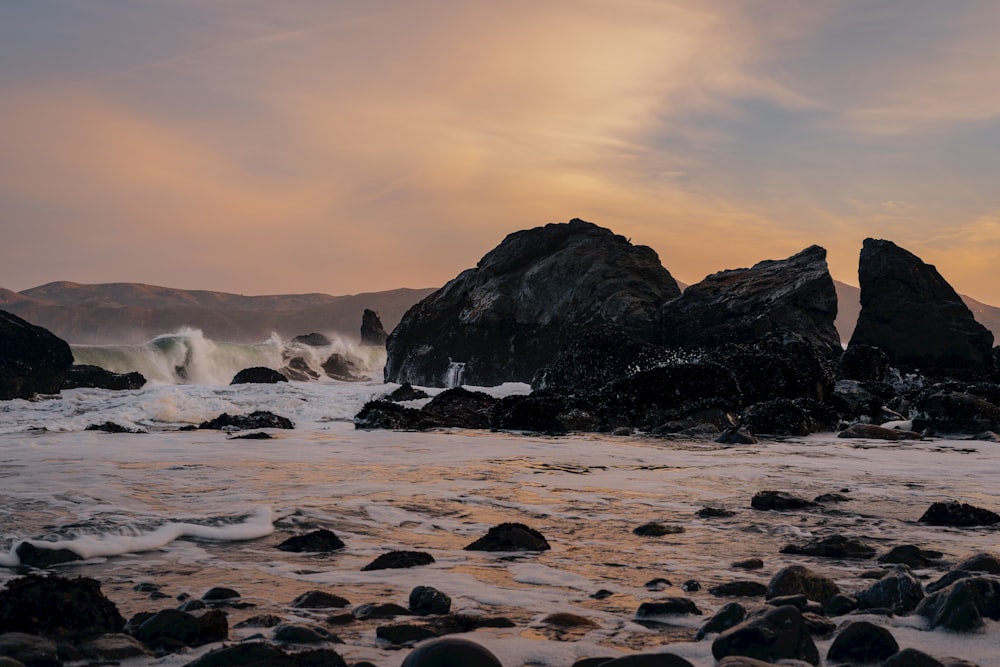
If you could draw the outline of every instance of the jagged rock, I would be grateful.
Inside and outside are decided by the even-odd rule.
[[[85,430],[90,431],[97,431],[118,434],[128,433],[132,434],[145,433],[146,431],[136,428],[129,428],[111,421],[107,421],[99,424],[90,424],[85,427]]]
[[[264,367],[251,367],[239,371],[233,378],[230,385],[245,384],[272,384],[289,381],[286,377],[276,370]]]
[[[96,580],[82,577],[71,579],[58,576],[30,576],[9,580],[0,591],[0,633],[11,632],[20,632],[73,639],[83,639],[102,634],[120,632],[126,623],[114,603],[104,596]]]
[[[401,402],[429,398],[429,394],[421,389],[415,389],[410,383],[406,382],[388,395],[387,398],[392,401]]]
[[[294,429],[294,424],[288,419],[267,411],[255,411],[247,415],[231,415],[224,413],[212,420],[201,423],[197,428],[201,429],[230,430],[254,430],[264,428],[287,429]]]
[[[780,398],[791,399],[813,399],[824,402],[831,399],[835,385],[834,376],[828,356],[823,350],[797,333],[768,333],[752,345],[728,345],[711,352],[709,358],[727,368],[734,376],[742,393],[743,406]]]
[[[291,339],[291,342],[310,347],[328,347],[332,345],[331,340],[326,336],[320,333],[315,332],[307,334],[298,335]]]
[[[780,550],[781,553],[843,559],[866,559],[874,557],[876,550],[870,546],[842,535],[834,535],[818,540],[814,540],[802,546],[791,544],[783,546]]]
[[[434,558],[429,554],[421,552],[409,551],[392,551],[379,556],[372,562],[362,568],[362,571],[369,571],[387,569],[397,569],[408,568],[430,564],[435,562]]]
[[[917,398],[914,405],[913,429],[918,430],[931,429],[936,432],[949,433],[962,433],[975,434],[983,431],[1000,430],[1000,406],[982,398],[971,394],[948,391],[940,391],[922,395]]]
[[[451,598],[444,593],[432,587],[426,586],[417,586],[410,592],[408,603],[410,610],[417,615],[436,615],[449,613],[451,605]]]
[[[828,577],[819,574],[801,565],[794,565],[783,568],[770,580],[765,596],[768,600],[782,596],[804,594],[808,599],[822,603],[840,592],[836,583]]]
[[[42,569],[48,568],[55,565],[76,561],[83,560],[82,556],[72,550],[61,548],[55,549],[33,544],[25,541],[20,543],[14,551],[22,565]]]
[[[278,626],[283,622],[281,617],[271,614],[264,614],[248,618],[236,624],[234,628],[272,628]]]
[[[1000,523],[1000,515],[992,511],[952,500],[944,502],[934,502],[917,521],[927,524],[941,526],[964,527],[992,525]]]
[[[743,622],[747,616],[747,609],[737,602],[729,602],[722,607],[700,627],[696,636],[696,640],[700,640],[709,634],[720,633]]]
[[[464,550],[477,551],[543,551],[551,548],[544,536],[538,531],[520,523],[504,523],[492,527],[488,530],[487,534],[465,547]]]
[[[652,602],[645,602],[641,603],[636,613],[636,617],[640,619],[648,619],[662,616],[679,615],[703,615],[703,613],[691,599],[684,597],[668,597]]]
[[[0,400],[8,400],[17,398],[30,399],[37,393],[44,394],[58,393],[73,363],[73,356],[68,344],[44,328],[33,325],[8,312],[0,310]]]
[[[751,405],[743,411],[740,420],[741,424],[754,434],[805,436],[811,433],[834,430],[838,420],[837,415],[830,406],[813,399],[804,398],[796,399],[779,398]]]
[[[312,590],[302,594],[295,598],[290,605],[292,608],[301,609],[344,608],[350,604],[348,600],[338,595],[316,590]]]
[[[538,370],[531,382],[533,389],[557,389],[576,391],[594,391],[614,380],[675,360],[675,356],[662,347],[633,337],[621,327],[608,325],[581,332],[558,352],[553,360]]]
[[[887,354],[879,348],[871,345],[857,343],[845,350],[838,361],[836,374],[837,380],[848,380],[855,381],[869,387],[879,385],[887,379],[889,368],[889,359]]]
[[[291,552],[329,552],[344,548],[345,544],[333,531],[326,529],[319,529],[304,535],[292,536],[275,547],[281,550]]]
[[[262,642],[245,642],[222,647],[208,652],[183,667],[348,667],[340,655],[331,649],[318,649],[290,654],[275,646]]]
[[[944,375],[970,373],[978,376],[993,369],[992,347],[993,335],[975,319],[968,307],[932,265],[926,264],[913,254],[888,241],[868,238],[864,241],[859,264],[859,278],[861,289],[861,311],[848,349],[860,344],[876,346],[887,354],[891,365],[905,371],[913,369]]]
[[[121,373],[115,373],[93,365],[74,365],[69,368],[66,376],[61,385],[62,390],[81,388],[99,388],[111,390],[136,390],[146,385],[146,378],[139,372]]]
[[[820,665],[819,653],[801,612],[793,606],[784,606],[771,609],[757,616],[753,616],[741,623],[724,631],[712,642],[712,655],[718,660],[731,655],[744,656],[767,661],[774,661],[792,659],[805,661],[813,665]]]
[[[455,387],[444,391],[434,397],[421,411],[425,416],[441,427],[481,429],[490,428],[491,412],[496,403],[497,399],[483,392],[470,391],[461,387]]]
[[[826,250],[818,246],[812,246],[786,259],[762,261],[749,269],[726,270],[709,276],[699,283],[688,287],[682,295],[664,304],[660,312],[664,346],[681,348],[716,347],[726,343],[753,343],[769,332],[790,332],[803,336],[829,355],[839,355],[842,348],[834,323],[837,312],[836,290],[826,264]]]
[[[923,438],[921,434],[914,431],[887,428],[871,424],[855,423],[837,434],[839,438],[854,438],[877,439],[890,441],[911,440],[919,440]]]
[[[400,405],[391,401],[381,400],[373,400],[365,403],[362,408],[355,416],[353,421],[356,429],[422,430],[435,427],[436,423],[420,410]]]
[[[911,574],[908,567],[904,565],[897,565],[892,573],[883,577],[866,589],[858,592],[855,596],[860,609],[873,609],[878,608],[889,609],[896,614],[907,614],[914,610],[924,597],[923,589],[918,579]]]
[[[337,353],[333,353],[320,365],[325,374],[332,379],[347,382],[357,382],[364,381],[368,379],[353,361],[344,355]]]
[[[817,505],[815,502],[799,497],[787,492],[769,490],[765,490],[755,494],[751,501],[751,508],[764,511],[774,511],[795,510],[813,507]]]
[[[62,667],[63,663],[58,654],[57,644],[50,639],[21,632],[9,632],[0,634],[0,655],[13,661],[22,667]]]
[[[511,234],[477,264],[410,309],[387,339],[386,381],[409,382],[424,386],[444,386],[450,363],[464,362],[464,383],[487,387],[509,381],[530,382],[537,371],[555,358],[557,352],[579,333],[603,324],[617,324],[638,340],[653,341],[657,336],[656,311],[665,300],[680,295],[677,285],[651,248],[631,245],[628,240],[596,225],[575,219],[565,224],[552,224]]]
[[[857,621],[846,624],[838,633],[831,645],[827,654],[827,661],[838,661],[867,664],[883,661],[898,652],[899,646],[892,634],[885,628],[866,621]]]
[[[361,346],[384,347],[388,335],[384,328],[378,313],[369,309],[364,309],[363,314],[361,328]]]
[[[570,431],[597,431],[600,427],[600,418],[595,414],[596,407],[574,397],[559,394],[549,390],[539,390],[527,395],[513,395],[504,397],[497,402],[491,413],[490,426],[492,430],[528,431],[552,434],[564,434]]]
[[[917,608],[916,613],[928,619],[931,628],[941,628],[957,632],[972,632],[984,626],[984,619],[1000,620],[1000,578],[992,575],[981,575],[961,579],[923,599]]]
[[[429,641],[422,643],[409,653],[403,661],[401,667],[447,667],[451,666],[502,667],[501,663],[494,654],[481,645],[466,639],[446,637]]]

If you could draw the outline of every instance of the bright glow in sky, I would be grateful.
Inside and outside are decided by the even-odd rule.
[[[0,286],[20,290],[57,279],[89,283],[126,281],[251,294],[314,292],[338,294],[442,284],[473,264],[510,232],[580,216],[654,248],[675,277],[690,284],[715,271],[791,255],[814,242],[825,247],[834,277],[856,284],[858,254],[864,237],[887,238],[934,264],[958,291],[1000,306],[1000,4],[990,0],[848,0],[820,3],[809,0],[512,0],[502,3],[456,1],[235,0],[0,0]]]

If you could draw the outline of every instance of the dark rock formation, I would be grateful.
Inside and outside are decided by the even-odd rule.
[[[199,429],[222,430],[252,430],[264,428],[287,429],[294,429],[294,424],[288,419],[267,411],[256,411],[246,415],[231,415],[224,413],[215,419],[201,423],[198,427]]]
[[[198,646],[228,639],[228,625],[225,613],[218,610],[212,610],[200,616],[174,609],[164,609],[152,615],[130,633],[137,639],[153,647],[160,646],[170,649],[178,644],[185,646]]]
[[[388,399],[397,402],[402,402],[429,398],[429,394],[421,389],[416,389],[409,383],[404,383],[387,396]]]
[[[667,535],[685,533],[684,526],[669,525],[665,525],[658,522],[648,522],[637,527],[632,531],[634,535],[645,537],[661,537]]]
[[[67,374],[61,385],[61,389],[94,388],[113,390],[134,390],[143,387],[146,383],[145,377],[137,372],[118,374],[93,365],[73,365],[69,369]]]
[[[926,597],[917,608],[917,613],[929,620],[931,628],[941,628],[957,632],[972,632],[984,626],[984,619],[1000,620],[1000,577],[987,575],[964,578]]]
[[[783,398],[775,399],[753,404],[742,411],[739,422],[750,432],[757,435],[785,436],[789,435],[802,436],[817,432],[833,431],[838,421],[837,415],[831,406],[814,399],[806,398],[793,399]]]
[[[73,356],[68,344],[44,328],[33,325],[10,313],[0,310],[0,400],[8,400],[16,398],[31,399],[36,393],[51,394],[59,392],[73,362]]]
[[[850,346],[840,357],[837,367],[836,375],[837,379],[853,380],[869,386],[877,385],[885,381],[889,370],[889,357],[884,351],[877,347],[859,343]]]
[[[126,427],[115,422],[108,421],[98,424],[90,424],[85,427],[85,430],[90,431],[98,431],[108,433],[131,433],[135,434],[140,433],[145,433],[145,431],[140,429],[135,429]]]
[[[437,424],[427,417],[425,413],[417,409],[403,406],[388,400],[373,400],[364,404],[353,420],[356,429],[378,429],[411,430],[433,428]]]
[[[820,665],[819,653],[801,612],[793,606],[784,606],[771,609],[760,615],[754,616],[722,633],[712,642],[712,655],[718,660],[731,655],[745,656],[761,660],[775,662],[779,660],[802,660],[813,665]]]
[[[755,494],[751,501],[751,508],[764,511],[773,510],[777,511],[802,509],[816,506],[816,503],[789,493],[780,491],[765,490]]]
[[[743,622],[747,616],[747,610],[740,604],[736,602],[730,602],[721,607],[714,615],[699,628],[696,639],[700,641],[708,634],[720,633]]]
[[[289,538],[281,543],[276,547],[280,550],[291,552],[329,552],[344,548],[345,544],[333,531],[326,529],[320,529],[304,535],[300,535]]]
[[[485,429],[490,427],[490,421],[491,411],[498,400],[483,392],[470,391],[461,387],[456,387],[440,393],[421,409],[421,413],[441,427]]]
[[[19,632],[59,637],[74,640],[87,638],[106,633],[116,633],[123,629],[125,622],[114,603],[104,596],[96,580],[82,577],[71,579],[55,576],[42,577],[30,575],[8,581],[0,592],[0,634],[7,632]]]
[[[352,613],[358,620],[381,619],[386,619],[393,618],[397,616],[411,616],[414,614],[410,610],[398,604],[391,602],[384,602],[382,603],[368,603],[360,605],[354,609]]]
[[[408,568],[430,564],[435,562],[434,558],[429,554],[423,552],[407,551],[392,551],[379,556],[373,561],[362,568],[362,571],[369,571],[387,569],[399,569]]]
[[[344,355],[336,353],[332,353],[321,365],[325,374],[332,379],[347,382],[358,382],[368,380],[362,371],[353,361]]]
[[[201,600],[208,602],[212,602],[229,601],[241,598],[240,593],[234,589],[227,587],[212,587],[202,595]]]
[[[888,609],[897,614],[907,614],[914,610],[924,597],[923,589],[918,579],[911,574],[908,567],[904,565],[897,565],[893,572],[883,577],[866,589],[858,592],[855,596],[860,609]]]
[[[831,579],[800,565],[792,565],[784,568],[777,573],[769,583],[765,598],[770,599],[782,596],[804,594],[808,599],[822,603],[840,592],[836,583]]]
[[[54,549],[35,545],[25,541],[17,545],[15,552],[20,561],[20,565],[44,569],[56,565],[76,561],[83,560],[82,556],[71,550],[62,548]]]
[[[233,378],[230,385],[259,383],[262,384],[271,384],[289,381],[286,377],[276,370],[264,367],[251,367],[239,371]]]
[[[324,628],[313,625],[290,623],[284,623],[277,626],[272,633],[272,637],[275,642],[285,644],[315,644],[331,642],[336,643],[343,643],[339,638]]]
[[[50,639],[19,632],[0,633],[0,667],[62,667],[63,663],[59,655],[57,644]]]
[[[833,371],[822,350],[813,343],[794,333],[766,334],[752,345],[730,345],[711,352],[711,358],[726,367],[734,376],[741,390],[743,404],[747,405],[779,398],[828,401],[833,393],[835,383]]]
[[[348,600],[338,595],[327,593],[323,591],[313,590],[300,595],[293,600],[290,605],[292,608],[301,609],[342,608],[351,604]]]
[[[296,356],[287,360],[286,364],[278,371],[289,380],[301,382],[306,382],[318,380],[321,375],[312,368],[304,357]]]
[[[432,587],[426,586],[417,586],[411,591],[408,601],[409,608],[414,614],[421,615],[444,614],[449,613],[451,606],[451,598],[444,593]]]
[[[914,401],[914,411],[913,426],[914,430],[932,429],[936,432],[975,434],[985,431],[1000,430],[1000,406],[988,400],[970,393],[961,393],[945,389],[940,391],[929,391],[921,393]]]
[[[365,309],[363,313],[361,328],[361,346],[384,347],[388,335],[384,328],[378,313],[370,309]]]
[[[641,603],[636,613],[637,618],[644,619],[674,615],[703,615],[703,613],[691,599],[684,597],[678,597],[668,597],[652,602],[645,602]]]
[[[935,502],[928,508],[918,521],[922,523],[941,526],[964,527],[992,525],[1000,523],[1000,515],[992,511],[952,500],[944,502]]]
[[[890,364],[903,370],[918,369],[925,373],[944,375],[980,374],[993,370],[993,335],[975,319],[968,307],[932,265],[926,264],[913,254],[888,241],[868,238],[864,241],[859,264],[859,277],[861,289],[861,312],[849,346],[868,345],[879,347],[888,355]]]
[[[970,572],[979,572],[1000,575],[1000,557],[995,554],[986,552],[976,554],[965,559],[955,566],[955,570],[962,570]]]
[[[764,596],[768,587],[760,582],[744,580],[728,582],[714,586],[708,589],[709,593],[717,597],[755,597]]]
[[[544,536],[538,531],[520,523],[504,523],[492,527],[488,530],[487,534],[465,547],[465,550],[476,551],[543,551],[551,548]]]
[[[493,430],[529,431],[553,434],[564,434],[571,431],[600,431],[601,422],[597,412],[597,407],[587,400],[554,392],[549,390],[539,390],[527,395],[510,395],[499,400],[492,410],[490,425]]]
[[[318,649],[290,654],[279,648],[263,642],[245,642],[222,647],[208,652],[184,666],[186,667],[302,667],[307,666],[322,667],[347,667],[347,663],[333,649]]]
[[[298,335],[291,339],[291,342],[311,347],[327,347],[332,345],[331,340],[326,336],[320,333],[313,332],[308,334]]]
[[[843,559],[868,559],[874,557],[876,550],[870,546],[842,535],[832,535],[825,538],[811,541],[804,545],[797,545],[791,544],[783,546],[780,550],[781,553]]]
[[[845,662],[853,664],[859,663],[864,664],[881,662],[898,652],[899,646],[889,630],[866,621],[857,621],[846,624],[836,636],[827,654],[827,660],[833,662]]]
[[[400,667],[447,667],[451,666],[502,667],[501,662],[487,649],[479,644],[466,639],[448,637],[422,643],[407,655]]]
[[[877,439],[890,441],[911,440],[918,440],[922,439],[921,434],[914,431],[910,431],[898,429],[891,429],[871,424],[856,423],[841,431],[838,435],[839,438],[850,438]]]
[[[409,310],[387,340],[386,381],[443,387],[451,361],[464,363],[464,380],[467,384],[487,386],[509,381],[530,382],[537,370],[554,359],[558,350],[580,333],[600,325],[617,324],[638,340],[656,340],[656,311],[663,302],[680,294],[675,281],[650,248],[632,245],[627,239],[590,223],[575,219],[565,224],[552,224],[511,234],[472,269],[467,270]]]
[[[812,342],[827,355],[840,355],[842,348],[834,323],[837,313],[836,290],[826,264],[826,250],[818,246],[812,246],[787,259],[763,261],[748,269],[727,270],[709,276],[699,283],[688,287],[681,296],[665,304],[660,311],[662,326],[662,341],[665,346],[687,348],[716,347],[726,343],[752,343],[773,332],[797,333]]]
[[[942,557],[944,553],[934,550],[925,550],[920,548],[915,545],[898,545],[885,554],[879,556],[877,560],[882,563],[897,564],[901,564],[906,565],[912,568],[925,567],[936,565]],[[957,569],[962,569],[960,565]]]

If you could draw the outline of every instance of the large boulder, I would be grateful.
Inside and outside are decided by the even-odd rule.
[[[66,638],[72,640],[83,639],[106,633],[116,633],[121,631],[125,623],[115,604],[101,592],[100,584],[96,580],[82,577],[71,579],[55,576],[44,577],[30,575],[8,581],[0,592],[0,633],[18,632]]]
[[[363,314],[361,328],[361,345],[365,346],[380,347],[384,346],[388,335],[384,328],[378,313],[370,309],[364,309]]]
[[[660,312],[663,344],[669,347],[695,348],[717,346],[728,343],[753,343],[772,331],[798,333],[829,355],[839,355],[842,349],[839,336],[834,324],[837,313],[837,299],[835,287],[827,267],[825,249],[814,245],[786,259],[762,261],[751,268],[727,270],[709,276],[699,283],[688,287],[681,296],[664,304]]]
[[[10,313],[0,310],[0,401],[18,398],[29,399],[37,393],[46,394],[58,393],[73,363],[73,356],[68,344],[44,328],[33,325]]]
[[[993,369],[993,334],[976,321],[972,313],[955,291],[932,265],[925,264],[920,258],[888,241],[868,238],[864,241],[859,264],[859,278],[861,290],[861,310],[849,347],[868,345],[879,347],[888,355],[890,364],[904,370],[919,370],[924,373],[947,375],[981,374]]]
[[[661,304],[679,295],[678,285],[651,248],[632,245],[626,238],[577,218],[568,223],[554,224],[513,233],[477,264],[411,308],[387,339],[386,381],[445,387],[450,363],[464,363],[463,382],[487,387],[509,381],[530,382],[536,371],[555,357],[557,352],[579,333],[600,325],[617,324],[638,340],[651,341],[658,337],[656,315]]]
[[[134,390],[142,388],[146,383],[146,378],[139,372],[115,373],[94,365],[74,365],[69,368],[66,378],[62,382],[61,389],[94,388],[99,388],[111,390]]]

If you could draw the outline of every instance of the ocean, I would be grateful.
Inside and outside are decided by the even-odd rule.
[[[839,533],[857,538],[883,552],[903,543],[941,551],[952,564],[976,552],[996,550],[1000,532],[991,528],[941,528],[916,522],[934,501],[954,499],[995,510],[1000,507],[1000,444],[942,439],[897,442],[842,440],[829,433],[732,447],[690,438],[585,434],[554,437],[461,430],[406,432],[355,430],[352,417],[366,401],[397,388],[380,380],[384,353],[335,340],[331,346],[352,359],[367,379],[357,382],[324,381],[228,386],[232,374],[248,365],[279,365],[287,350],[281,340],[246,346],[221,344],[188,330],[142,346],[74,347],[77,362],[145,372],[152,382],[136,391],[70,390],[56,396],[0,402],[0,583],[17,577],[15,547],[24,539],[74,550],[87,560],[52,568],[61,575],[94,577],[124,616],[167,608],[219,585],[239,590],[242,605],[227,609],[232,642],[271,630],[232,627],[251,616],[274,614],[287,621],[322,625],[326,616],[288,606],[301,592],[321,590],[346,597],[353,608],[372,601],[406,604],[410,589],[430,585],[450,595],[454,612],[511,619],[515,627],[483,629],[465,635],[494,651],[505,667],[568,667],[578,658],[666,650],[705,667],[712,665],[711,640],[693,641],[693,630],[731,599],[754,604],[761,599],[717,598],[707,589],[734,580],[766,582],[784,566],[798,563],[834,578],[846,593],[871,585],[862,573],[879,568],[877,563],[779,554],[781,546]],[[853,616],[887,626],[902,647],[964,658],[983,666],[1000,664],[1000,624],[988,620],[985,632],[963,635],[928,630],[919,616]],[[346,642],[335,647],[349,663],[368,660],[382,667],[396,667],[408,653],[376,638],[377,627],[390,621],[367,620],[329,628]],[[270,430],[271,440],[235,439],[225,431],[178,431],[224,413],[239,414],[265,409],[293,420],[293,430]],[[543,533],[553,548],[542,553],[498,554],[463,550],[495,524],[522,522]],[[768,488],[807,497],[840,492],[847,501],[794,513],[751,510],[752,495]],[[347,546],[329,555],[287,553],[275,547],[286,538],[320,528],[332,529]],[[637,622],[638,605],[667,596],[689,596],[705,615],[663,617],[657,625]],[[410,569],[361,571],[373,558],[392,549],[431,553],[435,563]],[[133,659],[122,664],[183,665],[214,645],[154,659]],[[592,627],[564,628],[544,620],[559,611],[592,620]],[[641,538],[632,530],[651,520],[676,527],[676,534]],[[108,421],[142,432],[113,434],[84,429]],[[706,506],[734,511],[732,518],[701,518],[695,513]],[[530,391],[526,384],[482,389],[497,396]],[[760,557],[763,569],[739,571],[732,562]],[[167,597],[155,599],[135,586],[155,583]],[[945,571],[934,567],[915,571],[928,584]],[[680,589],[688,579],[701,583],[699,592]],[[645,584],[659,578],[669,581],[652,591]],[[830,639],[817,641],[824,656]]]

